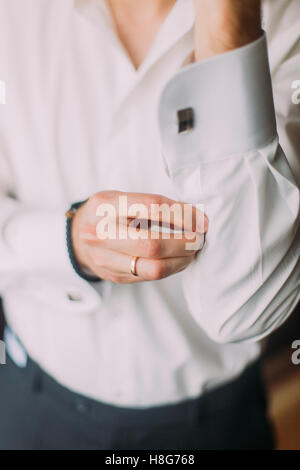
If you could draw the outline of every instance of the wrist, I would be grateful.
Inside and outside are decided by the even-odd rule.
[[[84,271],[90,272],[89,264],[88,259],[89,259],[88,255],[88,251],[86,248],[86,243],[80,236],[81,229],[82,225],[82,216],[85,204],[79,208],[75,214],[72,220],[71,231],[71,237],[74,255],[78,264],[80,268]]]
[[[88,267],[88,251],[85,247],[85,242],[81,239],[80,234],[82,223],[83,206],[85,205],[86,201],[74,203],[66,214],[67,219],[66,224],[66,239],[69,258],[75,272],[82,278],[90,282],[99,282],[101,279],[93,274]]]
[[[262,35],[261,22],[261,15],[260,0],[246,0],[242,3],[235,0],[194,0],[195,4],[195,60],[197,61],[210,58],[216,55],[225,53],[229,51],[246,45],[256,40]]]

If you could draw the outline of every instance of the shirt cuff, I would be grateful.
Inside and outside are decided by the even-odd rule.
[[[277,135],[270,69],[269,64],[266,37],[264,33],[259,39],[252,43],[243,47],[209,59],[187,66],[170,79],[161,95],[159,107],[159,120],[162,148],[168,169],[174,171],[194,163],[215,161],[242,154],[262,147],[273,140]],[[185,132],[180,132],[178,111],[189,109],[193,110],[188,113],[191,119],[190,128]]]
[[[25,209],[16,213],[8,222],[5,229],[4,234],[11,251],[19,260],[19,262],[24,271],[37,272],[46,270],[55,274],[63,274],[71,278],[77,278],[69,260],[66,245],[66,225],[64,211],[46,210],[47,211],[37,210]]]

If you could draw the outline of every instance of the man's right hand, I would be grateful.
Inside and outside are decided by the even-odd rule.
[[[131,283],[161,279],[184,270],[191,264],[202,245],[203,235],[207,230],[208,222],[206,217],[195,208],[189,205],[190,218],[184,217],[184,203],[177,202],[160,195],[133,193],[123,193],[116,191],[104,191],[95,194],[77,211],[73,219],[72,228],[72,237],[74,250],[77,261],[85,268],[102,279],[117,283]],[[152,204],[159,205],[166,204],[165,208],[171,207],[175,204],[182,209],[182,218],[171,211],[171,221],[169,210],[157,212],[153,220],[161,224],[177,228],[183,231],[180,238],[173,233],[156,233],[154,238],[152,232],[143,226],[139,231],[132,225],[133,219],[129,209],[127,214],[119,213],[119,196],[126,196],[128,209],[135,204],[142,204],[148,212],[150,217]],[[108,237],[99,232],[99,222],[101,218],[97,213],[102,204],[103,209],[108,205],[114,209],[116,217],[110,222],[116,226],[116,236]],[[138,257],[136,268],[137,277],[131,274],[131,261],[133,256]],[[127,237],[120,236],[119,231],[121,225],[127,232]],[[193,249],[186,248],[193,243]]]

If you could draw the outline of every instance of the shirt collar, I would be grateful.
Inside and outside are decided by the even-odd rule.
[[[177,0],[172,10],[167,17],[164,22],[145,61],[142,65],[141,69],[146,68],[157,60],[180,39],[187,33],[191,31],[193,27],[195,17],[193,1],[191,0]]]
[[[177,42],[188,33],[192,31],[195,17],[193,0],[177,0],[172,10],[165,20],[147,56],[137,71],[136,71],[128,57],[128,68],[123,70],[123,74],[127,73],[127,80],[122,80],[123,85],[121,95],[118,100],[118,108],[126,98],[142,79],[149,69]],[[77,11],[89,22],[91,26],[108,34],[112,34],[113,27],[109,8],[105,0],[74,0]]]
[[[111,18],[108,6],[105,0],[74,0],[75,9],[86,19],[92,24],[98,27],[107,27],[112,28]]]
[[[193,28],[195,15],[193,1],[191,0],[177,0],[173,8],[164,22],[144,63],[141,68],[142,69],[148,68],[151,63],[153,63],[184,35]],[[113,29],[110,12],[106,0],[74,0],[75,7],[77,10],[85,19],[98,28],[109,29]]]

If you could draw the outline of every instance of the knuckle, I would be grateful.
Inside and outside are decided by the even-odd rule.
[[[159,258],[161,254],[161,244],[160,240],[154,240],[150,239],[144,241],[146,254],[148,258]]]
[[[119,284],[123,283],[123,277],[121,275],[117,274],[112,274],[110,278],[110,281],[115,284]]]
[[[89,205],[96,206],[101,202],[101,193],[96,193],[94,194],[90,197],[88,201],[89,203]]]
[[[164,199],[163,196],[153,194],[155,195],[149,195],[147,202],[150,207],[153,205],[160,205],[162,204]]]
[[[109,201],[113,201],[111,200],[115,198],[116,192],[111,190],[106,190],[108,191],[103,191],[96,193],[93,197],[95,198],[95,202],[99,204],[101,203],[105,203]]]
[[[193,249],[189,250],[191,249],[187,249],[185,250],[186,258],[191,259],[189,258],[193,259],[198,252],[198,250]]]
[[[151,273],[150,275],[153,280],[159,280],[164,278],[165,276],[166,278],[166,268],[163,262],[154,262],[152,265],[151,269]]]

